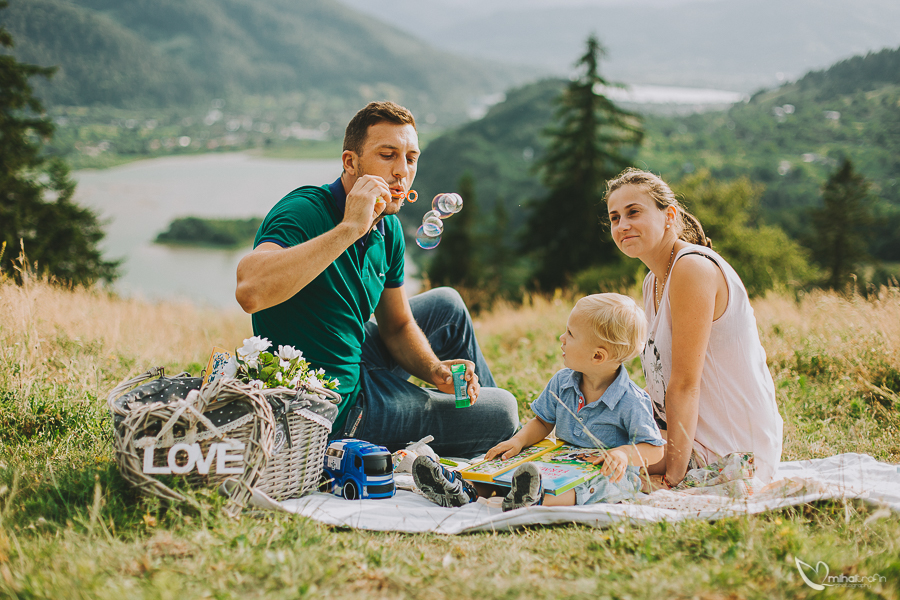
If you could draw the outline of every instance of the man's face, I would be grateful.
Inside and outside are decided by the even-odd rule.
[[[385,122],[381,122],[369,127],[361,155],[354,156],[355,173],[351,173],[356,179],[364,175],[373,175],[383,178],[391,190],[391,196],[382,215],[396,214],[400,209],[406,194],[411,188],[417,169],[417,163],[420,153],[417,134],[413,125],[401,125]]]

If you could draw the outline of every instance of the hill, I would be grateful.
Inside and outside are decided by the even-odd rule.
[[[878,224],[872,232],[870,252],[880,260],[900,260],[900,100],[900,48],[851,58],[826,70],[809,73],[795,83],[759,93],[725,111],[681,116],[644,115],[646,137],[635,165],[657,172],[672,183],[699,169],[709,169],[715,178],[733,179],[743,175],[766,185],[758,218],[779,225],[798,240],[810,234],[806,209],[819,203],[820,188],[841,157],[847,155],[873,186]],[[538,157],[545,147],[540,132],[550,122],[553,98],[564,88],[563,80],[549,80],[511,91],[506,101],[493,107],[484,118],[439,137],[423,153],[416,185],[423,194],[451,190],[466,170],[475,177],[478,202],[488,206],[501,199],[520,223],[524,216],[522,207],[542,190],[524,155]]]
[[[900,4],[893,0],[700,0],[549,0],[478,2],[471,0],[436,0],[426,3],[415,0],[396,0],[390,4],[399,11],[416,15],[402,24],[413,34],[432,41],[442,49],[460,54],[531,65],[545,74],[567,75],[589,33],[595,32],[610,51],[606,74],[613,79],[635,84],[650,84],[710,87],[750,93],[795,78],[812,69],[820,69],[844,58],[900,44]],[[383,10],[380,4],[362,0],[341,0],[354,8],[375,14]]]
[[[431,141],[421,155],[415,187],[423,199],[429,199],[442,192],[456,191],[461,176],[468,171],[475,176],[475,190],[481,210],[486,213],[492,210],[496,202],[502,202],[509,207],[510,229],[514,230],[524,223],[523,205],[530,199],[543,194],[543,189],[531,173],[535,156],[543,147],[542,130],[552,117],[553,111],[552,103],[562,90],[565,82],[557,79],[548,79],[508,91],[504,101],[494,105],[482,119],[466,124]],[[410,222],[420,220],[423,213],[430,209],[430,202],[405,207],[401,215]]]
[[[301,94],[309,101],[332,102],[356,106],[367,100],[389,97],[424,115],[431,113],[461,120],[480,97],[503,89],[521,78],[525,72],[471,59],[459,59],[412,38],[391,26],[374,21],[331,0],[259,0],[252,2],[245,0],[15,0],[2,16],[17,43],[15,54],[24,61],[61,67],[55,79],[48,84],[36,82],[43,98],[50,104],[80,105],[147,106],[258,96]]]

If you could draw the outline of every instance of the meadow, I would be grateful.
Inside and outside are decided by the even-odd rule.
[[[246,512],[236,520],[221,515],[222,500],[211,492],[197,491],[199,510],[138,496],[120,479],[113,458],[111,423],[105,408],[105,394],[121,381],[160,364],[171,374],[186,370],[198,375],[214,345],[236,348],[251,332],[247,315],[178,303],[150,303],[93,290],[64,288],[27,275],[22,286],[0,273],[0,596],[15,598],[420,598],[621,598],[892,598],[900,596],[900,518],[860,502],[825,502],[749,517],[638,526],[629,524],[603,530],[573,525],[454,536],[377,533],[333,528],[286,514]],[[882,461],[900,464],[900,289],[893,286],[864,297],[819,291],[772,293],[753,302],[784,422],[784,460],[819,458],[845,452],[866,453]],[[523,419],[531,415],[527,407],[561,364],[557,340],[574,299],[560,293],[554,297],[531,297],[522,305],[500,305],[476,317],[479,338],[499,384],[516,394]],[[812,564],[823,560],[834,574],[885,577],[868,588],[829,588],[819,593],[801,582],[793,558]],[[635,360],[628,367],[641,384],[640,365]]]

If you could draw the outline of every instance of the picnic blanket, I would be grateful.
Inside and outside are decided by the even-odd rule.
[[[640,523],[694,519],[714,520],[730,516],[752,514],[824,500],[858,499],[900,513],[900,466],[880,462],[865,454],[847,453],[826,458],[781,463],[773,482],[757,489],[748,496],[736,498],[721,494],[705,493],[702,486],[681,491],[659,490],[632,503],[555,507],[534,506],[503,513],[499,507],[479,502],[456,508],[441,507],[410,491],[399,490],[393,498],[387,499],[349,501],[329,494],[317,493],[298,499],[278,502],[255,490],[251,502],[255,508],[288,511],[334,526],[372,530],[453,534],[481,531],[503,531],[536,524],[578,523],[601,528],[625,522]]]

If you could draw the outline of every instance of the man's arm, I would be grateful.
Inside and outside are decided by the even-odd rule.
[[[270,242],[262,243],[240,261],[237,270],[237,283],[235,297],[245,312],[252,314],[288,300],[307,285],[321,273],[351,245],[373,227],[374,220],[384,208],[383,203],[376,208],[376,197],[390,197],[390,189],[382,178],[365,175],[356,181],[348,196],[343,220],[333,229],[317,237],[287,249]]]
[[[466,378],[469,383],[468,393],[473,402],[477,399],[480,388],[474,370],[474,363],[461,359],[440,361],[434,353],[424,334],[414,319],[404,287],[385,288],[375,311],[375,316],[378,323],[379,333],[390,354],[404,370],[424,381],[433,383],[441,392],[454,393],[450,365],[460,363],[466,364]]]

